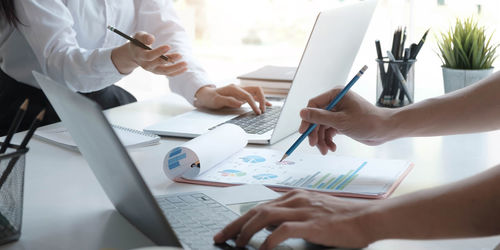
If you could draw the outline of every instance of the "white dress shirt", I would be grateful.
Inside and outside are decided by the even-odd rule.
[[[152,47],[166,44],[172,47],[171,51],[179,52],[188,65],[188,71],[175,77],[169,77],[169,81],[171,90],[185,97],[189,102],[193,104],[195,92],[202,86],[210,84],[206,73],[192,55],[188,37],[181,25],[170,0],[16,0],[16,10],[21,23],[17,29],[12,28],[4,21],[0,21],[0,67],[7,74],[18,81],[37,87],[39,87],[31,73],[32,70],[42,72],[57,81],[64,83],[74,91],[83,92],[92,92],[102,89],[119,81],[124,75],[120,74],[111,60],[111,50],[127,42],[124,38],[106,29],[109,24],[128,34],[133,34],[138,31],[145,31],[155,36],[156,40]]]

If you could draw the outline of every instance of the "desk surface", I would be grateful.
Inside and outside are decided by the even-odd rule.
[[[95,178],[87,164],[80,154],[36,140],[32,140],[27,158],[23,225],[21,239],[17,242],[0,247],[0,249],[126,249],[153,245],[150,241],[116,212]],[[361,157],[394,158],[409,159],[415,163],[415,167],[395,192],[394,196],[455,181],[480,172],[500,162],[500,155],[495,147],[500,140],[500,132],[428,138],[406,138],[393,141],[377,147],[366,146],[343,136],[336,138],[339,147],[336,154]],[[184,139],[163,138],[160,145],[128,150],[154,194],[193,191],[216,188],[212,187],[173,183],[166,178],[161,169],[164,155],[168,150],[182,143]],[[163,119],[192,109],[183,99],[170,93],[166,98],[136,103],[107,111],[107,116],[113,123],[139,129]],[[500,236],[470,239],[421,241],[393,240],[381,241],[371,245],[368,249],[493,249],[500,241]],[[270,147],[285,151],[298,135],[293,135]],[[317,152],[304,143],[297,150],[304,152]],[[19,140],[19,135],[14,139]]]

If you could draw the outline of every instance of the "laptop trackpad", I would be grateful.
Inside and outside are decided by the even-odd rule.
[[[238,109],[225,112],[223,111],[215,112],[196,110],[191,111],[174,117],[146,128],[146,131],[155,132],[161,135],[189,137],[194,137],[206,133],[209,129],[248,111],[245,109]]]

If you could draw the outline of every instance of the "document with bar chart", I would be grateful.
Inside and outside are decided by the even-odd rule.
[[[280,163],[283,152],[264,148],[247,148],[246,133],[240,127],[230,124],[226,124],[170,150],[166,155],[164,160],[163,169],[167,177],[178,182],[182,182],[198,184],[224,186],[244,184],[262,184],[278,191],[284,191],[297,188],[327,193],[332,195],[367,198],[384,198],[390,195],[410,170],[412,165],[409,161],[386,159],[365,159],[332,155],[308,154],[295,153]],[[214,142],[218,142],[216,147]]]
[[[373,159],[362,159],[350,157],[334,156],[325,156],[313,154],[295,154],[289,157],[284,162],[279,162],[283,152],[266,149],[250,149],[246,148],[228,158],[201,175],[191,179],[195,183],[205,182],[223,184],[262,184],[280,191],[297,188],[322,192],[342,196],[350,196],[368,198],[385,198],[393,191],[410,170],[412,165],[409,161],[401,160]]]

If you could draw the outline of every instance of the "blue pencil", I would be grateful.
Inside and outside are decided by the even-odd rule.
[[[325,109],[326,110],[332,110],[335,106],[344,96],[348,91],[354,84],[364,73],[367,69],[368,68],[365,64],[362,68],[344,88],[330,103]],[[306,132],[301,135],[295,142],[286,152],[283,156],[280,162],[282,161],[289,156],[312,131],[316,128],[317,124],[311,124],[306,131]]]

